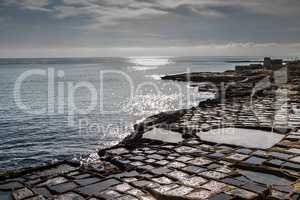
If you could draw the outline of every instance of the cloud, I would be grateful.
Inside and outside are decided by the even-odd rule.
[[[111,25],[116,23],[122,20],[126,20],[140,18],[146,18],[154,16],[164,15],[169,13],[167,11],[156,8],[151,4],[147,2],[139,2],[135,0],[110,1],[106,0],[96,1],[97,0],[64,0],[62,5],[57,6],[54,8],[55,16],[58,18],[66,18],[82,16],[89,17],[93,23],[94,26],[101,25]]]
[[[226,10],[219,8],[237,8],[247,10],[249,13],[267,15],[289,15],[298,14],[300,5],[299,0],[250,0],[252,1],[244,0],[165,0],[90,0],[63,0],[63,5],[58,5],[55,9],[56,16],[60,18],[64,18],[78,16],[87,16],[94,20],[94,24],[104,25],[117,23],[123,20],[160,16],[160,15],[175,14],[180,15],[180,8],[184,8],[186,13],[190,13],[196,15],[210,17],[224,17],[231,14],[226,12]]]
[[[0,17],[0,23],[5,22],[7,19],[3,17]]]
[[[48,4],[48,0],[3,0],[2,4],[9,6],[15,6],[22,9],[29,10],[49,11],[51,10],[47,9]],[[1,6],[1,2],[0,4]]]
[[[84,16],[88,17],[96,24],[106,25],[111,24],[115,24],[117,21],[122,20],[140,18],[144,18],[146,17],[167,14],[167,12],[149,7],[143,7],[139,5],[134,4],[133,6],[127,5],[120,3],[119,4],[107,2],[104,4],[100,5],[96,3],[92,3],[87,1],[74,0],[70,1],[71,0],[67,0],[64,5],[55,7],[55,16],[58,18],[67,18],[71,17]],[[139,6],[138,8],[135,6]]]
[[[216,0],[61,0],[49,8],[49,4],[48,0],[2,0],[7,5],[13,5],[22,9],[31,10],[48,11],[52,13],[55,18],[62,19],[76,17],[86,17],[90,19],[90,23],[94,27],[106,25],[111,25],[120,23],[125,20],[149,18],[171,14],[182,15],[194,15],[217,18],[220,17],[225,17],[231,14],[229,11],[246,11],[251,14],[268,15],[299,15],[300,0]]]
[[[109,0],[63,0],[63,5],[58,5],[54,8],[55,16],[60,19],[73,17],[84,16],[91,18],[92,25],[88,27],[95,27],[99,26],[116,24],[121,21],[133,19],[139,19],[155,17],[163,15],[172,14],[176,14],[181,15],[178,11],[182,8],[186,9],[186,12],[189,12],[195,15],[207,16],[212,17],[222,17],[225,15],[223,13],[205,6],[209,5],[214,4],[214,0],[209,1],[203,0],[157,0],[117,0],[113,1]]]

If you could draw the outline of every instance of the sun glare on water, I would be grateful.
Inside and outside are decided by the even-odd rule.
[[[155,57],[138,57],[134,58],[130,58],[130,62],[136,65],[147,66],[162,66],[170,64],[171,62],[169,58]]]

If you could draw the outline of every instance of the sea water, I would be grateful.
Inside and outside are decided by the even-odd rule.
[[[133,125],[136,121],[160,112],[192,107],[210,96],[206,94],[198,93],[195,88],[189,87],[188,83],[159,80],[161,75],[203,71],[222,71],[233,68],[240,61],[258,60],[258,58],[231,57],[187,57],[183,58],[161,57],[140,57],[138,58],[68,58],[36,59],[0,59],[0,169],[12,169],[39,164],[46,161],[58,159],[71,159],[94,153],[100,148],[108,147],[117,143],[129,134]]]

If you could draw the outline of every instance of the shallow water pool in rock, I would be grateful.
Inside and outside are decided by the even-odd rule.
[[[178,143],[183,141],[182,135],[181,134],[176,132],[163,129],[159,128],[155,128],[151,130],[151,131],[144,133],[143,138],[148,139],[157,140],[165,142],[174,143]]]
[[[238,170],[239,172],[240,173],[245,176],[252,181],[254,181],[262,184],[269,185],[283,185],[290,186],[292,183],[293,182],[282,177],[280,177],[276,175],[271,174],[262,172],[258,172],[246,170]]]
[[[233,128],[224,128],[220,129],[216,129],[205,132],[198,132],[197,135],[201,140],[210,142],[226,144],[230,144],[240,146],[251,148],[258,148],[265,149],[270,148],[280,141],[284,138],[284,134],[279,134],[272,132],[257,130],[253,129]]]
[[[4,191],[0,191],[0,199],[3,200],[12,200],[12,198],[10,192]]]

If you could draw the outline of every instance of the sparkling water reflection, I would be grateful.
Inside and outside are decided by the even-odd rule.
[[[191,92],[188,97],[187,83],[177,83],[182,91],[178,91],[177,87],[172,87],[172,82],[159,80],[159,75],[181,73],[186,72],[188,68],[191,71],[222,71],[226,69],[232,69],[236,63],[227,63],[238,58],[167,58],[161,58],[100,58],[82,59],[78,58],[52,59],[0,59],[0,169],[23,167],[54,159],[81,158],[83,154],[95,153],[99,147],[107,147],[115,144],[128,135],[132,129],[132,125],[138,120],[158,112],[178,109],[195,105],[206,98],[195,91]],[[25,71],[33,69],[46,70],[53,67],[55,71],[62,70],[65,74],[64,78],[55,77],[55,88],[59,87],[57,82],[70,82],[77,83],[83,81],[91,83],[99,92],[102,85],[104,94],[100,97],[103,101],[103,110],[108,111],[119,111],[104,113],[99,111],[99,106],[90,114],[76,115],[74,118],[76,126],[72,127],[68,126],[68,113],[59,113],[35,115],[28,114],[17,108],[13,96],[13,90],[16,79]],[[32,76],[27,79],[22,87],[22,100],[28,106],[36,109],[46,107],[48,102],[47,78],[43,76]],[[132,81],[136,92],[138,86],[142,83],[147,82],[153,83],[162,93],[158,93],[148,85],[133,95],[132,104],[127,104],[130,94],[130,85],[126,79],[118,74],[107,74],[100,80],[100,71],[111,70],[122,72],[128,75]],[[90,102],[90,96],[89,91],[80,88],[75,95],[75,104],[80,108],[85,108]],[[67,86],[65,92],[65,102],[68,98]],[[67,110],[67,103],[63,109]],[[170,83],[168,88],[165,83]],[[57,90],[54,95],[57,97]]]

